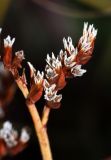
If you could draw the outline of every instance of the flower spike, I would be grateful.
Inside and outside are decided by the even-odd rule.
[[[91,58],[94,47],[94,42],[96,38],[97,33],[97,29],[94,28],[93,24],[88,26],[88,23],[84,23],[83,34],[79,41],[78,46],[78,53],[77,58],[76,60],[78,64],[86,64],[90,59]]]
[[[52,84],[51,86],[47,80],[44,80],[44,87],[45,93],[44,98],[46,101],[47,107],[51,108],[55,108],[56,109],[60,107],[60,102],[62,98],[62,97],[61,93],[60,95],[57,95],[56,84]]]

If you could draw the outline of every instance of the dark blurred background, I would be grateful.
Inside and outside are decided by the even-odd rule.
[[[47,53],[51,53],[53,51],[56,56],[63,47],[62,41],[63,37],[71,36],[75,45],[76,45],[79,39],[82,34],[83,24],[85,22],[93,23],[96,28],[98,28],[98,33],[95,45],[93,56],[91,60],[84,68],[87,69],[87,73],[83,77],[70,80],[63,93],[62,107],[58,110],[52,110],[48,125],[48,132],[51,144],[54,160],[104,160],[111,155],[111,1],[109,0],[49,0],[0,0],[0,24],[3,29],[2,38],[5,38],[8,34],[12,37],[16,37],[16,40],[13,51],[24,50],[27,61],[31,61],[38,70],[43,70],[45,66],[45,60]],[[7,108],[5,120],[9,120],[14,123],[18,128],[28,124],[32,129],[32,136],[28,147],[21,153],[14,157],[6,157],[5,160],[24,160],[26,159],[41,160],[41,155],[30,116],[26,107],[24,99],[20,91],[18,89],[14,99]],[[41,113],[43,102],[39,102],[38,109]]]

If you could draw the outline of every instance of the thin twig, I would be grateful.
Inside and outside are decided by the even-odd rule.
[[[45,128],[46,127],[49,117],[49,116],[51,109],[49,107],[45,106],[44,107],[42,118],[42,124]]]

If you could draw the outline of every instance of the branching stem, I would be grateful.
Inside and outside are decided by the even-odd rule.
[[[33,123],[35,128],[36,134],[37,135],[40,146],[42,156],[43,160],[52,160],[52,156],[50,146],[48,137],[46,128],[43,126],[45,125],[43,125],[38,112],[36,108],[35,104],[27,104],[28,109],[32,118]],[[29,92],[27,86],[23,84],[22,80],[21,79],[17,79],[19,80],[16,80],[16,82],[18,86],[22,92],[25,98],[27,98]],[[43,121],[46,123],[46,120]],[[46,117],[45,115],[44,119]]]

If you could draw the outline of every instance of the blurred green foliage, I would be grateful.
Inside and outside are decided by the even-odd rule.
[[[0,0],[0,23],[2,23],[5,17],[7,10],[9,7],[11,0]]]
[[[77,1],[88,5],[96,8],[102,10],[109,10],[110,9],[111,11],[111,0],[77,0]]]

